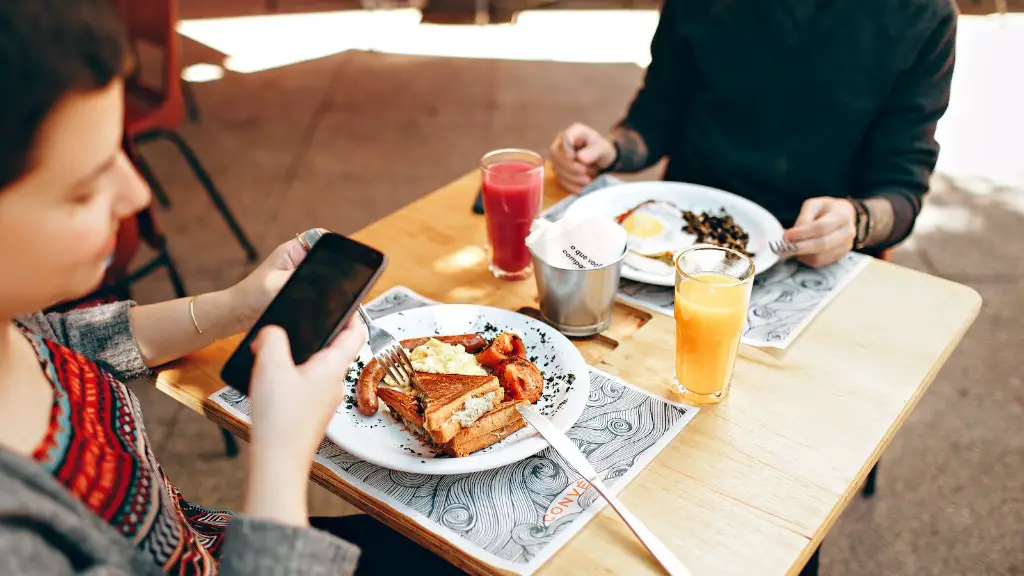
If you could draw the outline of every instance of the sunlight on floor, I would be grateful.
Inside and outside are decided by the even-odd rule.
[[[1010,212],[1015,212],[1024,216],[1024,194],[1019,190],[1002,189],[996,196],[995,201],[1000,205],[1003,210]]]
[[[939,125],[937,137],[942,147],[937,168],[940,172],[958,177],[982,175],[994,185],[1024,187],[1024,70],[1020,58],[1024,51],[1024,14],[1010,14],[1003,16],[964,16],[960,18],[957,42],[957,59],[949,110]]]
[[[374,11],[348,11],[239,17],[181,21],[178,27],[180,34],[226,54],[224,68],[238,73],[251,73],[328,56],[353,49],[405,55],[485,59],[605,63],[631,63],[645,67],[649,61],[649,45],[659,14],[654,10],[526,11],[519,14],[514,23],[483,26],[424,24],[418,8]]]
[[[225,54],[223,68],[234,72],[251,73],[334,55],[351,49],[401,55],[485,59],[595,63],[631,63],[645,68],[649,62],[649,42],[658,21],[657,10],[541,10],[520,12],[513,23],[483,26],[424,24],[419,9],[363,10],[253,16],[181,21],[178,29],[183,35]],[[949,111],[939,126],[937,137],[942,146],[937,171],[957,177],[982,175],[996,185],[1024,187],[1024,80],[1019,55],[1024,54],[1024,13],[999,16],[963,16],[959,26],[957,62]],[[215,69],[190,67],[186,72],[201,81],[220,79]]]
[[[214,81],[222,79],[224,74],[224,70],[221,66],[205,63],[198,63],[183,68],[181,76],[184,81],[191,83],[201,83]]]
[[[924,235],[936,233],[950,233],[963,234],[971,232],[978,233],[984,224],[984,220],[980,215],[973,212],[967,206],[940,205],[931,202],[920,214],[916,221],[914,231],[916,235]]]

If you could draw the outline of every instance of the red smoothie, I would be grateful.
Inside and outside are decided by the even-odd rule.
[[[533,221],[539,213],[542,199],[543,181],[543,167],[526,161],[510,159],[496,162],[485,166],[482,175],[483,202],[487,225],[492,270],[497,277],[511,279],[524,278],[530,274],[532,258],[525,241]]]

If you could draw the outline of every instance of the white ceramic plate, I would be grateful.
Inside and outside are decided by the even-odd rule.
[[[528,355],[545,375],[544,394],[535,405],[561,430],[567,430],[577,421],[586,405],[589,395],[589,371],[583,357],[568,339],[549,326],[526,316],[502,309],[470,305],[436,305],[399,312],[377,319],[376,323],[399,340],[424,336],[478,333],[489,339],[504,331],[513,331],[523,338]],[[491,469],[518,461],[544,449],[549,444],[528,426],[493,445],[462,458],[438,457],[394,420],[382,402],[376,416],[367,417],[360,414],[354,404],[354,386],[362,367],[373,357],[367,346],[348,373],[346,402],[341,406],[328,427],[327,436],[343,449],[359,459],[390,469],[423,474],[459,474]]]
[[[745,198],[720,190],[695,184],[660,181],[650,181],[619,184],[593,192],[582,197],[568,208],[564,217],[596,214],[612,217],[617,216],[648,200],[668,201],[683,210],[696,211],[717,211],[724,208],[748,234],[750,238],[747,249],[754,255],[755,271],[759,273],[766,271],[778,261],[778,256],[769,249],[768,241],[782,237],[783,229],[778,220],[763,207]],[[674,286],[674,271],[664,274],[655,274],[630,266],[628,260],[623,265],[622,276],[635,281],[664,286]]]

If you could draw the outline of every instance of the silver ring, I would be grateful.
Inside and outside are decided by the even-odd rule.
[[[317,241],[323,236],[323,232],[317,228],[312,228],[296,235],[296,238],[307,253]]]

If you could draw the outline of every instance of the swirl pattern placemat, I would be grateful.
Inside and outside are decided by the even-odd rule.
[[[604,506],[604,500],[551,448],[513,464],[492,470],[464,475],[432,476],[393,471],[355,459],[325,438],[315,459],[339,477],[386,504],[488,565],[519,574],[532,574],[582,528]],[[671,403],[640,390],[607,373],[591,368],[590,397],[582,416],[567,433],[614,492],[621,490],[674,438],[697,413],[697,408]],[[434,303],[401,287],[390,290],[365,307],[372,318]],[[249,421],[250,406],[246,396],[226,387],[210,397],[240,420]]]
[[[786,349],[827,304],[869,263],[871,257],[851,252],[834,264],[818,269],[813,269],[791,261],[781,262],[756,277],[752,292],[742,343],[763,348]],[[674,288],[641,283],[623,278],[620,282],[618,298],[623,302],[670,316],[674,314]],[[542,213],[542,217],[553,221],[559,219],[578,196],[569,196]],[[583,194],[623,182],[612,176],[604,174],[583,190]]]

